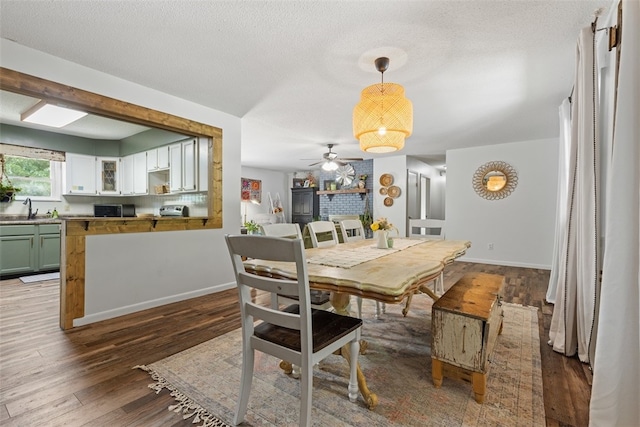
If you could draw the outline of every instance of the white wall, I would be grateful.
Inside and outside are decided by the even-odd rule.
[[[240,216],[244,216],[246,208],[247,221],[255,220],[258,224],[269,212],[270,208],[268,195],[269,193],[274,201],[278,193],[284,210],[286,222],[291,222],[290,201],[290,187],[289,178],[287,173],[257,168],[241,167],[242,178],[262,180],[262,202],[259,206],[251,203],[242,203]]]
[[[473,243],[463,260],[468,261],[504,265],[550,269],[555,229],[558,139],[546,139],[447,151],[446,216],[447,238],[469,240]],[[493,201],[482,198],[475,193],[472,186],[472,177],[477,168],[490,161],[504,161],[514,167],[518,175],[518,184],[514,192],[506,199]],[[488,250],[488,243],[493,243],[494,249]]]
[[[3,67],[57,82],[218,127],[223,129],[223,229],[214,230],[97,236],[87,239],[86,256],[86,316],[73,324],[79,325],[202,294],[213,292],[233,286],[232,270],[224,239],[224,233],[237,233],[241,226],[239,217],[241,171],[240,167],[241,126],[239,118],[93,70],[17,44],[1,38],[0,43],[0,62]]]

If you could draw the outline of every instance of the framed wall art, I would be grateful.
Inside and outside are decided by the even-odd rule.
[[[261,180],[257,180],[245,178],[241,178],[241,202],[250,202],[258,204],[262,203],[261,202],[261,193],[262,189]]]

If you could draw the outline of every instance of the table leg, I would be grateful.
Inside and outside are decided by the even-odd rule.
[[[368,408],[372,410],[378,405],[378,399],[376,394],[370,392],[367,386],[365,378],[358,363],[357,366],[357,372],[358,386]],[[350,298],[350,294],[336,292],[332,292],[330,299],[333,306],[337,314],[350,315],[348,308]],[[350,366],[351,360],[349,346],[347,345],[342,348],[341,355],[348,361]],[[360,354],[363,354],[368,344],[363,339],[360,343]]]

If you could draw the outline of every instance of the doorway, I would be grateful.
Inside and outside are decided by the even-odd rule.
[[[430,215],[430,178],[417,172],[408,170],[407,173],[407,223],[406,228],[408,237],[413,233],[410,222],[413,219],[427,219]]]

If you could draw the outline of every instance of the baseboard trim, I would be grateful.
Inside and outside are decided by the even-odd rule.
[[[114,309],[92,314],[73,320],[73,327],[83,326],[100,321],[106,320],[152,308],[197,297],[230,289],[236,287],[235,282],[215,286],[184,293],[156,299]]]
[[[504,266],[539,269],[546,270],[551,270],[551,265],[543,265],[527,263],[519,262],[508,261],[498,260],[489,260],[485,259],[469,258],[465,256],[457,259],[459,261],[484,264]]]

